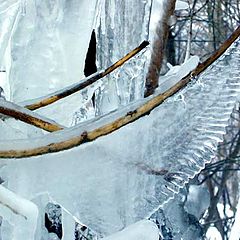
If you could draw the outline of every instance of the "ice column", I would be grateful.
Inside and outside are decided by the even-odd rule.
[[[151,4],[151,0],[126,0],[122,1],[114,0],[110,0],[106,1],[102,1],[100,17],[98,23],[98,44],[98,63],[100,68],[105,68],[110,65],[123,56],[128,52],[139,45],[144,40],[148,40],[149,23]],[[97,94],[99,105],[96,110],[104,113],[116,108],[120,105],[125,105],[130,102],[140,98],[143,96],[145,80],[145,74],[146,56],[137,57],[130,61],[112,74],[106,79],[104,79],[104,91]]]

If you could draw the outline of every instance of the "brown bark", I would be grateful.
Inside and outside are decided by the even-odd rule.
[[[167,43],[169,31],[169,20],[172,15],[173,15],[175,7],[176,0],[165,0],[164,5],[166,6],[164,10],[163,8],[163,13],[162,17],[158,23],[156,30],[155,38],[153,43],[152,52],[150,63],[146,79],[146,86],[145,97],[146,97],[152,94],[157,87],[163,60],[164,55],[164,51]]]

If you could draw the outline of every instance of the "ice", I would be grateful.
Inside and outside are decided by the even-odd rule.
[[[235,221],[233,225],[231,231],[229,240],[230,238],[230,240],[239,239],[240,237],[239,221],[240,219],[239,219],[240,217],[240,198],[237,206],[237,208],[236,206],[237,211],[235,215],[236,217],[235,216]]]
[[[186,2],[179,0],[177,0],[176,3],[175,10],[184,10],[189,8],[188,2],[187,4]]]
[[[195,80],[180,92],[145,116],[119,130],[88,143],[63,151],[22,159],[1,159],[1,165],[0,174],[4,180],[8,182],[8,188],[29,200],[35,199],[41,193],[48,193],[51,198],[77,220],[90,227],[102,236],[106,236],[118,231],[131,224],[148,217],[167,201],[174,196],[185,183],[196,174],[216,155],[218,144],[223,141],[223,136],[229,123],[230,116],[239,97],[240,88],[239,79],[239,39],[232,46],[223,57],[206,70],[199,79]],[[77,143],[80,135],[85,131],[89,131],[102,126],[126,114],[154,97],[150,97],[144,100],[140,100],[126,107],[102,117],[87,122],[68,129],[29,140],[7,141],[0,145],[0,150],[17,150],[40,148],[48,144],[50,151],[53,143],[60,144],[65,141]],[[37,206],[42,209],[40,202]]]
[[[193,240],[191,239],[202,240],[202,228],[197,219],[194,215],[192,215],[185,211],[186,196],[187,194],[186,188],[183,188],[174,198],[164,205],[164,208],[159,209],[151,218],[159,224],[161,239],[176,239]]]
[[[4,61],[3,61],[5,53],[6,53],[7,46],[8,46],[12,31],[13,31],[14,25],[17,19],[18,13],[19,13],[20,1],[16,0],[1,0],[0,5],[0,53],[0,67],[3,65]]]
[[[190,185],[186,203],[185,204],[185,209],[188,213],[193,215],[198,219],[200,219],[210,204],[210,196],[206,186],[204,186]],[[201,201],[198,200],[201,199]]]
[[[151,4],[152,0],[129,0],[125,1],[111,0],[112,1],[104,0],[101,5],[101,9],[100,16],[98,20],[98,54],[97,58],[99,67],[103,69],[109,66],[140,44],[144,40],[148,40],[149,36],[149,24]],[[103,91],[99,92],[100,96],[97,96],[100,101],[98,101],[97,110],[99,114],[108,112],[115,109],[119,106],[127,104],[143,97],[144,91],[146,70],[147,66],[146,55],[140,55],[142,56],[130,60],[124,67],[117,70],[103,82]]]
[[[36,228],[38,213],[38,209],[36,205],[28,200],[24,199],[0,185],[0,213],[3,218],[14,226],[11,240],[32,239],[34,239],[35,232]]]
[[[13,32],[10,47],[10,60],[7,67],[9,74],[9,80],[11,87],[11,100],[15,102],[19,102],[43,96],[77,82],[82,78],[86,55],[95,18],[98,1],[76,0],[66,1],[57,0],[53,1],[47,0],[42,1],[38,0],[27,0],[22,2],[22,7],[19,13],[18,21]],[[72,115],[79,109],[80,105],[85,103],[84,98],[81,93],[77,93],[62,102],[61,100],[50,109],[46,108],[37,112],[54,119],[64,125],[70,126],[73,119],[69,117],[67,122],[65,115]]]
[[[159,80],[159,84],[158,91],[162,92],[162,93],[169,89],[171,87],[178,82],[184,77],[188,75],[190,72],[196,68],[199,62],[199,57],[197,56],[191,56],[188,60],[181,65],[172,66],[172,65],[168,63],[168,66],[170,69],[165,75],[160,77]]]
[[[158,240],[159,238],[159,231],[157,227],[153,222],[145,220],[143,220],[131,225],[125,229],[113,235],[102,239],[103,240],[126,240],[124,239],[133,240]]]

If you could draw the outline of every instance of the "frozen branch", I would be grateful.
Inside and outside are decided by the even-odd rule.
[[[46,118],[44,118],[39,115],[34,113],[29,110],[19,106],[13,103],[3,100],[0,99],[0,114],[7,116],[9,116],[26,123],[50,132],[58,131],[63,129],[63,126],[58,125],[58,124],[53,121]]]
[[[53,93],[49,95],[36,99],[21,103],[21,105],[24,105],[27,109],[31,110],[35,110],[44,107],[53,103],[57,101],[73,94],[83,89],[92,84],[98,80],[101,79],[109,74],[121,66],[126,62],[137,54],[149,45],[149,42],[145,41],[143,41],[139,46],[130,52],[121,59],[106,69],[104,70],[91,75],[88,77],[83,79],[79,82],[59,91]]]

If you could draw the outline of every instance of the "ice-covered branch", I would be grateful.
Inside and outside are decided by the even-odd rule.
[[[149,42],[145,41],[143,41],[140,45],[115,63],[106,69],[102,71],[96,73],[84,79],[83,79],[79,82],[61,90],[53,93],[49,95],[36,99],[21,103],[21,105],[23,105],[30,110],[35,110],[43,107],[53,103],[57,101],[73,94],[83,89],[92,84],[98,80],[101,79],[109,74],[121,66],[126,62],[137,54],[149,45]]]
[[[15,225],[13,239],[33,239],[36,227],[38,215],[38,209],[36,205],[32,202],[17,195],[15,193],[0,185],[0,212],[3,219],[12,223]],[[21,226],[18,224],[22,224]]]
[[[29,110],[19,106],[13,103],[3,100],[0,99],[0,114],[7,116],[9,116],[26,123],[50,132],[58,131],[63,129],[63,126],[58,125],[57,123],[49,119],[41,117],[40,115],[36,114]]]
[[[20,158],[32,156],[40,155],[52,152],[56,152],[74,147],[84,143],[92,141],[100,137],[111,133],[121,128],[126,125],[135,121],[149,113],[161,104],[168,98],[176,93],[190,82],[192,78],[197,76],[209,66],[224,53],[231,44],[239,37],[240,33],[240,26],[234,32],[215,53],[204,62],[198,65],[198,67],[185,77],[165,92],[163,94],[159,94],[149,98],[136,107],[124,112],[123,110],[121,113],[123,115],[117,117],[111,121],[104,124],[96,127],[87,131],[82,131],[74,136],[66,137],[66,139],[59,141],[54,141],[54,136],[50,142],[44,142],[44,144],[27,149],[18,149],[4,150],[0,151],[0,158]]]

